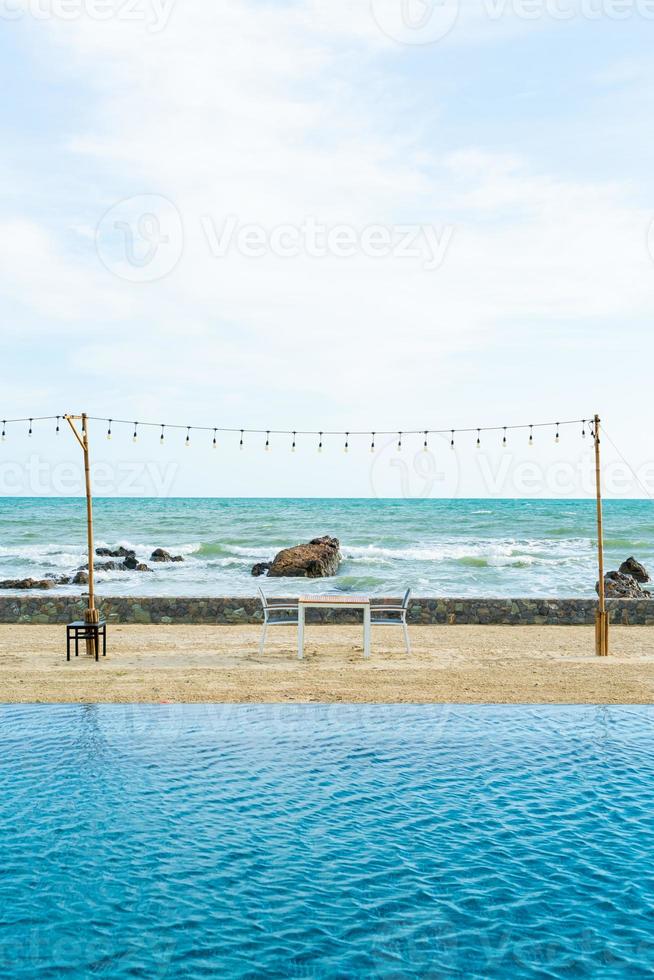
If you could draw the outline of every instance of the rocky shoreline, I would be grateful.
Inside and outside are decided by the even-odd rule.
[[[61,575],[42,579],[26,578],[22,579],[0,580],[0,589],[4,590],[39,591],[46,591],[62,585],[88,585],[89,579],[88,570],[89,566],[87,562],[68,575]],[[100,558],[121,559],[94,563],[95,571],[151,572],[152,570],[148,565],[137,560],[135,551],[120,546],[114,549],[99,546],[95,551],[95,556]],[[176,563],[185,561],[182,556],[173,556],[161,548],[156,548],[150,556],[150,561],[154,563]]]

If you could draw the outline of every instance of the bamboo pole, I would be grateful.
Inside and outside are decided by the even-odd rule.
[[[595,414],[594,421],[595,473],[596,481],[597,535],[599,577],[598,584],[598,608],[596,612],[595,631],[595,647],[597,656],[609,656],[609,618],[606,606],[605,581],[604,574],[604,548],[602,504],[600,434],[600,417]]]
[[[94,548],[92,490],[91,485],[88,428],[88,419],[85,412],[80,416],[65,416],[83,452],[85,477],[85,485],[87,520],[88,579],[88,606],[84,617],[86,623],[99,623],[99,614],[95,606],[94,565]],[[86,639],[86,649],[87,655],[95,657],[98,636]],[[76,419],[82,422],[82,434],[80,435],[74,423]]]

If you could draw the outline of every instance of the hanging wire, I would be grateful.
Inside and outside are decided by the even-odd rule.
[[[268,431],[266,433],[266,437],[265,450],[269,452],[270,446],[270,432]]]
[[[428,451],[428,431],[424,431],[424,438],[423,451],[426,452]]]
[[[185,443],[185,447],[188,448],[190,447],[190,437],[191,427],[187,425],[187,433]]]
[[[349,451],[349,433],[346,432],[345,437],[344,453],[348,453]]]
[[[217,430],[218,429],[214,428],[213,433],[213,440],[212,445],[214,450],[217,449]]]
[[[213,445],[217,445],[218,433],[240,433],[239,449],[244,449],[244,434],[264,434],[269,448],[271,435],[285,435],[293,438],[292,449],[296,448],[298,435],[318,436],[318,449],[321,453],[325,436],[343,436],[348,450],[351,436],[371,436],[371,430],[273,430],[203,426],[190,426],[182,424],[143,422],[97,416],[88,416],[89,421],[107,423],[107,439],[111,439],[114,425],[133,425],[133,441],[137,442],[140,426],[160,428],[162,438],[166,429],[186,429],[187,435],[186,445],[190,443],[189,435],[191,429],[213,433]],[[562,426],[581,425],[581,438],[585,438],[588,430],[592,435],[592,421],[588,417],[566,421],[520,424],[509,426],[481,426],[443,429],[439,428],[428,429],[372,431],[371,452],[375,452],[377,437],[397,436],[397,451],[402,452],[404,437],[408,435],[422,436],[428,447],[430,437],[448,434],[450,438],[450,447],[454,450],[456,434],[476,433],[477,443],[480,447],[482,432],[502,432],[502,446],[507,445],[507,432],[521,430],[529,432],[529,446],[534,446],[534,431],[539,428],[555,429],[555,442],[560,442]],[[32,435],[34,422],[52,420],[56,422],[56,432],[60,432],[60,422],[66,413],[60,415],[7,419],[2,422],[2,438],[6,440],[8,424],[29,423],[28,435]]]
[[[426,430],[429,436],[450,434],[453,440],[456,434],[496,432],[523,430],[533,431],[539,428],[554,428],[572,425],[587,424],[587,419],[575,419],[562,422],[555,421],[530,424],[475,426],[456,429],[448,428],[421,428],[410,430],[375,430],[375,436],[390,436],[395,435],[403,437],[411,435],[422,436]],[[275,430],[220,427],[216,427],[215,431],[225,433],[285,435],[332,436],[369,436],[372,430],[299,430],[281,429]],[[139,427],[160,427],[161,423],[139,421],[138,423],[132,423],[126,419],[109,419],[105,417],[88,416],[89,421],[102,422],[112,422],[116,424],[132,424]],[[187,429],[187,424],[165,423],[166,429]],[[214,426],[192,426],[192,430],[214,432]],[[29,418],[7,420],[7,424],[15,422],[30,422]],[[39,418],[34,417],[33,421],[56,419],[56,415]]]
[[[159,438],[160,445],[163,445],[165,440],[165,432],[164,434],[165,427],[163,423],[161,426],[160,440]]]
[[[294,454],[296,451],[296,432],[293,432],[293,440],[291,450]]]

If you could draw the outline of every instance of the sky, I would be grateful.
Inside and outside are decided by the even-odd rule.
[[[578,420],[600,411],[612,440],[603,443],[609,497],[654,494],[649,405],[654,300],[653,95],[654,2],[646,0],[275,0],[0,0],[0,214],[1,416],[14,418],[86,411],[92,416],[235,429],[391,432]],[[578,427],[540,430],[533,448],[524,429],[501,450],[501,433],[484,435],[480,452],[474,434],[451,438],[407,437],[399,454],[396,437],[353,438],[345,454],[342,439],[299,437],[295,454],[287,437],[249,436],[240,452],[238,434],[222,434],[213,453],[212,434],[169,429],[162,447],[158,430],[115,425],[109,442],[104,422],[90,429],[99,493],[231,496],[585,496],[592,492],[592,446]],[[48,423],[12,426],[0,450],[0,494],[59,494],[80,491],[79,452],[70,435]]]

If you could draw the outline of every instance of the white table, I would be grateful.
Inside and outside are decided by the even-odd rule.
[[[368,658],[370,654],[371,624],[371,613],[370,598],[366,596],[346,595],[307,595],[299,597],[298,614],[298,659],[303,659],[304,645],[305,611],[310,608],[338,608],[359,609],[363,611],[364,658]]]

